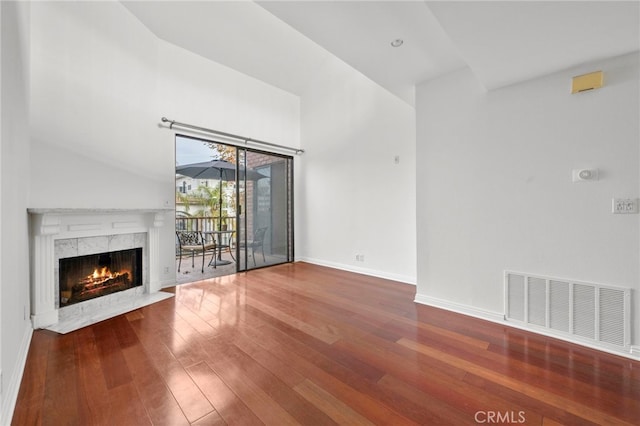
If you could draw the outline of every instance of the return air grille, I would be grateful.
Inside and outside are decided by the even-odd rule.
[[[545,326],[546,322],[546,281],[538,278],[530,277],[528,279],[528,292],[527,290],[528,298],[527,302],[528,310],[528,318],[530,323],[538,325]]]
[[[524,321],[525,316],[524,303],[525,297],[524,290],[524,277],[515,275],[508,275],[508,289],[509,287],[508,299],[507,314],[509,318],[512,318],[517,320]]]
[[[549,282],[549,327],[559,331],[569,333],[570,329],[570,319],[568,314],[567,316],[567,308],[570,303],[570,288],[568,283],[559,281],[552,281]]]
[[[630,289],[600,285],[512,272],[505,272],[505,316],[507,320],[523,323],[528,329],[546,329],[554,334],[572,336],[626,349],[630,344]]]
[[[591,286],[576,284],[574,287],[573,312],[573,329],[575,334],[581,336],[592,339],[596,339],[595,332],[596,311],[595,298],[595,288]]]

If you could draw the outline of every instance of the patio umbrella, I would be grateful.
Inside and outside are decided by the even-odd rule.
[[[227,161],[218,159],[208,161],[176,166],[176,173],[185,176],[197,179],[219,179],[220,195],[219,209],[220,211],[220,226],[222,221],[222,181],[236,181],[236,165]],[[244,179],[256,181],[260,179],[269,177],[251,169],[240,170],[239,181]]]

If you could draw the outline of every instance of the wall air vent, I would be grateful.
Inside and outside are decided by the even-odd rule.
[[[585,341],[590,341],[599,345],[625,349],[630,349],[630,305],[631,289],[608,286],[506,271],[505,276],[505,319],[519,324],[534,331],[538,330],[562,337]]]

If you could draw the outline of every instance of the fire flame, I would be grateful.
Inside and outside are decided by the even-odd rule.
[[[105,282],[110,279],[116,278],[122,275],[122,272],[118,272],[112,273],[108,267],[103,267],[101,268],[96,268],[93,273],[87,276],[82,282],[86,284],[95,284]]]
[[[99,272],[96,268],[91,276],[93,279],[106,278],[111,278],[112,276],[111,272],[110,271],[107,267],[102,267]]]
[[[66,303],[69,299],[77,298],[80,300],[84,300],[113,292],[122,290],[131,287],[130,279],[131,271],[126,269],[122,269],[113,273],[108,267],[94,267],[94,272],[78,280],[69,290],[68,295],[60,296],[68,300],[63,302]],[[88,269],[85,273],[90,271],[92,269]]]

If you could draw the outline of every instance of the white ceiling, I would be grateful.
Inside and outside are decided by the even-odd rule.
[[[122,4],[127,8],[158,37],[185,49],[285,90],[300,95],[312,73],[319,68],[330,54],[316,44],[287,25],[267,11],[251,1],[123,1]]]
[[[420,1],[344,1],[340,2],[322,1],[265,1],[258,4],[362,73],[408,102],[413,103],[415,83],[429,79],[465,66],[456,48],[424,2]],[[400,38],[405,42],[398,48],[391,47],[391,41]]]
[[[613,1],[559,1],[503,2],[430,2],[429,7],[455,43],[465,60],[487,89],[493,89],[547,74],[592,61],[640,50],[640,10],[638,1],[617,2]]]
[[[591,61],[640,50],[640,1],[566,1],[544,2],[503,1],[437,2],[409,1],[261,1],[131,1],[122,3],[159,38],[300,96],[307,83],[330,55],[334,55],[410,104],[414,104],[414,85],[466,66],[470,67],[487,89],[493,89]],[[390,47],[390,41],[401,37],[405,43],[399,48]]]

